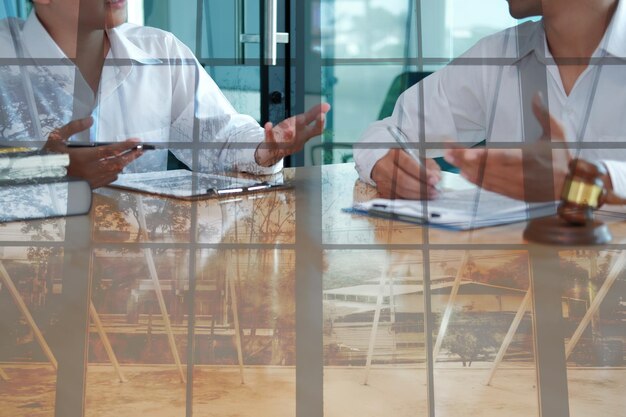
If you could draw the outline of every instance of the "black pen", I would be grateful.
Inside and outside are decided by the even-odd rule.
[[[122,142],[66,142],[67,147],[74,148],[87,148],[105,146],[111,145]],[[141,143],[137,143],[133,149],[152,150],[156,149],[156,145]]]

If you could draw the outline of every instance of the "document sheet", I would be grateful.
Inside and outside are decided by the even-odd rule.
[[[376,199],[361,203],[355,203],[352,209],[353,212],[417,223],[426,223],[459,230],[464,230],[525,221],[532,218],[547,216],[556,213],[558,202],[536,203],[527,203],[509,198],[498,194],[481,189],[471,184],[458,175],[444,172],[444,177],[440,186],[441,190],[439,197],[430,201]]]

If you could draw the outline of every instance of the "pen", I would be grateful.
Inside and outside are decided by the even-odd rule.
[[[219,190],[212,189],[208,189],[206,193],[217,193],[218,195],[229,194],[239,193],[246,192],[253,192],[262,190],[272,188],[272,184],[264,183],[259,183],[259,184],[247,187],[242,187],[226,189],[217,189]]]
[[[395,126],[388,126],[387,129],[394,139],[408,155],[412,157],[415,161],[421,167],[423,166],[422,161],[409,144],[409,140],[402,130]]]
[[[95,147],[106,146],[115,144],[120,142],[67,142],[66,145],[71,148],[84,148]],[[156,149],[155,145],[139,143],[132,149],[152,150]]]
[[[388,126],[387,129],[388,131],[394,139],[409,156],[417,163],[420,168],[424,168],[425,172],[427,169],[419,157],[409,144],[409,140],[402,130],[395,126]],[[439,185],[437,184],[433,187],[439,191]]]

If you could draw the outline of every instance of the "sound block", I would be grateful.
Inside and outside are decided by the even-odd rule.
[[[532,242],[557,245],[596,245],[608,243],[613,239],[607,226],[602,222],[594,220],[585,225],[573,225],[569,223],[557,216],[535,219],[529,222],[523,234],[524,239]]]

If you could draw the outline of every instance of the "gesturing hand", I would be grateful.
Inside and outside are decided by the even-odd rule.
[[[276,163],[281,159],[285,157],[301,150],[306,142],[313,137],[320,135],[323,130],[325,122],[325,115],[330,109],[330,105],[323,103],[313,107],[306,112],[289,118],[284,120],[275,126],[270,122],[266,123],[264,127],[265,133],[265,140],[259,146],[256,151],[255,157],[258,164],[262,166],[270,166]]]
[[[558,200],[568,171],[568,165],[571,158],[570,151],[564,146],[554,146],[555,143],[565,144],[565,136],[562,127],[550,114],[542,103],[540,96],[536,95],[533,100],[533,111],[543,130],[542,137],[535,143],[521,146],[517,149],[448,149],[445,156],[445,160],[460,169],[463,177],[483,188],[518,200],[535,201]],[[553,181],[546,181],[549,175],[553,176]]]
[[[97,188],[108,184],[116,180],[119,173],[131,162],[142,154],[141,149],[135,149],[139,139],[131,139],[115,144],[89,148],[69,148],[66,143],[69,138],[75,134],[90,128],[93,123],[92,117],[73,121],[58,129],[51,132],[43,149],[56,153],[69,153],[70,163],[68,170],[68,175],[84,179],[89,182],[91,188]]]

